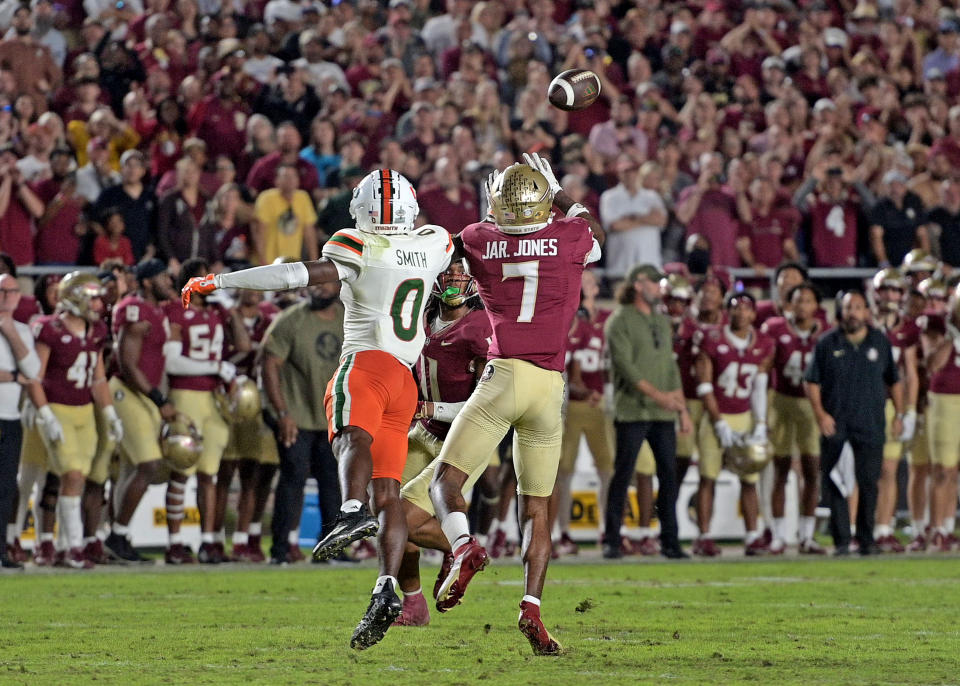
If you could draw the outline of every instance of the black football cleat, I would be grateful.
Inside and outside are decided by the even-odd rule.
[[[324,561],[338,556],[347,546],[356,541],[375,535],[379,529],[379,522],[370,512],[364,503],[357,512],[349,513],[339,512],[331,530],[312,550],[313,558],[319,561]]]
[[[358,650],[365,650],[381,641],[389,627],[399,616],[402,610],[402,603],[395,590],[392,582],[387,581],[379,593],[373,594],[366,613],[357,626],[351,639],[351,648]]]
[[[146,559],[139,555],[132,545],[129,539],[116,533],[111,533],[104,542],[104,546],[109,554],[119,561],[139,563],[146,562]]]

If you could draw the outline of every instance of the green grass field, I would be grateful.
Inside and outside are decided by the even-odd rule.
[[[465,604],[442,616],[434,612],[429,628],[392,629],[381,644],[360,654],[347,647],[351,631],[364,610],[376,572],[370,567],[221,568],[108,570],[88,573],[33,573],[0,575],[0,684],[430,684],[536,684],[739,683],[868,684],[957,683],[960,679],[960,588],[957,559],[877,558],[873,559],[596,564],[572,563],[552,565],[543,609],[546,624],[568,651],[561,658],[535,658],[516,627],[522,572],[516,564],[496,563],[473,581]],[[425,568],[424,584],[432,587],[435,568]]]

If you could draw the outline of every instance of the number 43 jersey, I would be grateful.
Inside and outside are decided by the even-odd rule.
[[[488,354],[489,359],[521,359],[547,370],[564,371],[568,335],[574,315],[580,303],[581,276],[585,265],[600,258],[600,250],[585,219],[576,217],[558,219],[538,231],[520,235],[505,234],[492,223],[482,222],[467,226],[461,234],[468,270],[475,279],[493,329],[493,338]]]
[[[750,411],[750,397],[752,393],[755,379],[761,367],[774,353],[775,344],[772,339],[752,329],[749,339],[740,347],[741,342],[729,333],[729,327],[725,325],[706,334],[701,345],[702,352],[710,358],[712,365],[714,393],[721,414],[739,414]]]
[[[348,229],[337,231],[322,248],[323,256],[346,269],[340,296],[345,308],[342,356],[367,350],[378,350],[391,354],[410,368],[416,363],[425,339],[422,310],[438,275],[448,267],[454,250],[450,235],[443,227],[426,224],[407,235],[383,235]]]
[[[803,334],[795,328],[790,320],[784,317],[774,317],[764,322],[761,331],[775,342],[776,350],[773,365],[773,389],[781,394],[793,397],[804,397],[803,376],[810,361],[817,341],[824,330],[824,325],[817,320],[812,330]]]

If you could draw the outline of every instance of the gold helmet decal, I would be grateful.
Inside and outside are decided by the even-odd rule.
[[[553,203],[553,194],[546,179],[542,173],[526,165],[518,163],[510,166],[502,174],[498,174],[489,196],[490,211],[496,224],[504,233],[519,234],[531,233],[546,226],[550,222]]]

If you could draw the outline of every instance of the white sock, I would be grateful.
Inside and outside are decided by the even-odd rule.
[[[759,531],[756,530],[752,531],[747,531],[745,541],[746,545],[749,545],[759,538],[760,538],[761,534]]]
[[[541,605],[541,601],[540,599],[530,595],[523,595],[522,601],[535,605],[539,608]]]
[[[82,547],[83,533],[83,528],[81,510],[81,496],[65,496],[61,495],[58,501],[59,514],[61,527],[65,540],[66,549],[73,549]]]
[[[83,541],[85,545],[92,543],[94,543],[98,540],[96,536],[92,536],[88,537],[84,537]]]
[[[802,541],[808,541],[813,540],[816,521],[816,516],[805,516],[801,515],[799,518],[800,537]]]
[[[173,533],[169,534],[169,543],[171,546],[178,545],[182,545],[183,541],[182,533]]]
[[[120,524],[115,522],[112,526],[112,532],[120,536],[124,537],[129,538],[129,526]]]
[[[225,538],[225,533],[223,529],[220,530],[214,533],[214,538],[215,542],[220,543],[224,543],[226,539]]]
[[[17,527],[15,523],[13,524],[8,524],[6,531],[6,543],[11,546],[17,536]]]
[[[883,524],[875,525],[874,530],[874,538],[880,538],[888,536],[892,534],[892,530],[890,526]]]
[[[240,531],[236,531],[232,537],[232,542],[234,546],[241,545],[246,545],[248,542],[248,533]]]
[[[642,539],[647,538],[651,536],[651,527],[639,527],[638,532],[639,538]]]
[[[949,533],[955,532],[956,524],[956,516],[952,516],[945,519],[945,525]]]
[[[469,525],[466,513],[455,511],[447,515],[442,521],[441,526],[443,532],[451,546],[451,550],[456,554],[456,549],[466,541],[459,540],[463,538],[469,538]]]
[[[784,540],[785,518],[783,517],[774,517],[772,520],[772,532],[774,540]]]
[[[42,532],[40,535],[40,542],[53,542],[54,538],[54,533]]]
[[[392,582],[394,591],[398,585],[397,579],[395,577],[388,575],[383,575],[378,578],[375,585],[373,589],[373,595],[381,592],[388,581]]]
[[[262,522],[252,522],[248,528],[248,534],[251,536],[260,536],[262,531]]]
[[[212,532],[201,532],[201,544],[212,544],[215,542],[214,533]]]
[[[408,597],[412,596],[421,595],[422,593],[422,588],[418,587],[415,591],[408,592],[404,591],[402,592],[404,597]]]
[[[291,531],[288,535],[288,544],[292,546],[299,546],[299,528],[298,528]]]
[[[341,505],[340,512],[347,513],[354,513],[360,510],[362,503],[360,500],[354,499],[348,499]]]

